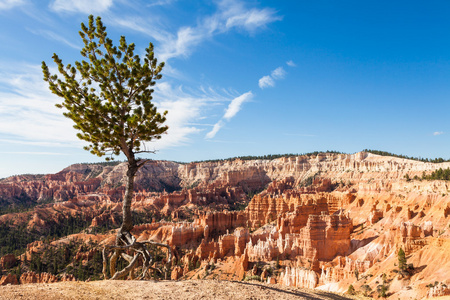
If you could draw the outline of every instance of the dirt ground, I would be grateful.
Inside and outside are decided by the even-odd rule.
[[[103,281],[81,282],[63,282],[47,284],[37,284],[9,285],[0,287],[0,299],[42,299],[46,300],[67,299],[173,299],[179,300],[192,299],[281,299],[321,299],[338,300],[351,299],[346,296],[318,291],[272,285],[256,282],[221,281],[213,280],[187,280],[185,281]]]

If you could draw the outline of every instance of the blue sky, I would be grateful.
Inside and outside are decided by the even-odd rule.
[[[149,158],[182,161],[191,161],[239,156],[335,150],[349,153],[358,152],[365,148],[382,150],[412,156],[450,158],[450,124],[450,1],[242,1],[234,0],[212,1],[180,1],[172,0],[136,1],[114,0],[0,0],[0,161],[0,178],[22,173],[54,173],[73,163],[102,161],[82,149],[84,142],[77,140],[72,124],[54,104],[62,101],[51,94],[42,78],[40,66],[42,60],[54,68],[51,57],[55,51],[66,64],[82,59],[79,52],[83,46],[78,34],[81,22],[86,22],[89,14],[100,15],[111,38],[117,42],[122,35],[135,44],[137,53],[142,54],[150,41],[154,44],[157,57],[166,63],[162,80],[158,82],[154,98],[159,108],[168,110],[169,133],[160,141],[148,146],[159,151]]]

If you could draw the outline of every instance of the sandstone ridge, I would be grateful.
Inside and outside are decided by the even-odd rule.
[[[340,292],[345,292],[351,284],[359,293],[376,296],[381,286],[386,287],[390,297],[403,299],[447,295],[450,284],[450,183],[445,181],[418,180],[438,169],[450,167],[450,163],[427,163],[360,152],[352,155],[321,153],[317,155],[290,157],[271,160],[235,160],[184,164],[162,161],[154,161],[139,172],[133,209],[142,219],[132,232],[141,240],[152,240],[168,243],[176,255],[171,279],[215,278],[229,280],[243,280],[254,278],[270,283]],[[15,176],[0,181],[0,197],[9,203],[23,199],[40,204],[31,211],[0,216],[0,222],[43,231],[69,218],[83,219],[86,223],[85,233],[66,237],[99,242],[97,247],[114,241],[114,231],[109,231],[100,236],[93,229],[120,224],[120,212],[125,164],[113,166],[89,165],[73,165],[56,174],[41,176]],[[20,264],[25,266],[32,256],[67,242],[63,238],[48,245],[39,241],[29,245],[25,253],[19,257],[9,255],[0,259],[2,270]],[[87,263],[100,248],[80,248],[75,256],[77,262]],[[407,253],[408,270],[399,272],[396,252],[401,248]],[[23,282],[50,282],[57,279],[41,273],[24,277]],[[14,277],[5,277],[4,282],[14,283]]]

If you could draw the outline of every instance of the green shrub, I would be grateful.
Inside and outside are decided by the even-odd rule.
[[[252,280],[261,281],[261,277],[258,275],[254,275],[252,276],[246,276],[244,279],[244,281],[248,281]]]
[[[355,295],[356,294],[356,290],[355,289],[353,286],[354,285],[351,285],[348,287],[347,294],[351,295]]]

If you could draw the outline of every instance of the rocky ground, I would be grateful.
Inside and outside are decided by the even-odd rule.
[[[81,282],[62,282],[47,284],[32,284],[0,286],[0,299],[44,299],[48,300],[59,299],[133,299],[206,299],[305,299],[309,300],[316,299],[341,300],[348,299],[365,299],[363,298],[352,298],[342,295],[306,289],[286,287],[278,285],[269,285],[258,282],[221,281],[213,280],[187,280],[185,281],[103,281]]]

